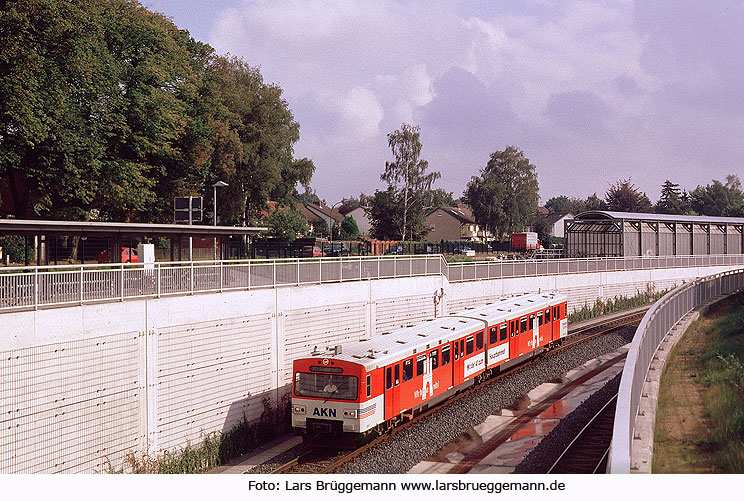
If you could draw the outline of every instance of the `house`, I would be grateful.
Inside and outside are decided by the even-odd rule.
[[[426,223],[430,230],[426,240],[433,242],[443,241],[457,241],[461,240],[481,242],[486,242],[492,240],[491,233],[481,228],[475,221],[470,207],[466,205],[461,204],[457,206],[447,207],[439,207],[429,211],[426,216]]]
[[[351,216],[355,221],[359,230],[360,235],[368,235],[370,231],[371,227],[371,223],[367,214],[368,207],[359,206],[351,210],[347,210],[341,209],[340,212],[346,217]]]
[[[559,213],[550,213],[546,215],[542,214],[539,211],[535,217],[535,223],[542,218],[550,227],[550,236],[564,238],[565,234],[564,230],[565,224],[565,220],[574,218],[574,214],[568,213],[561,214]],[[535,231],[536,224],[532,224],[534,225],[525,227],[525,231]]]
[[[303,205],[308,211],[325,223],[327,229],[330,229],[334,225],[339,224],[343,221],[344,217],[339,211],[321,204],[308,203]],[[311,223],[309,219],[307,223]]]

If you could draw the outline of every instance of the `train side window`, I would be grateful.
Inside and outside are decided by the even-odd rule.
[[[466,355],[470,355],[473,351],[474,345],[474,338],[473,336],[469,336],[467,337],[466,348]]]
[[[420,376],[424,374],[425,370],[425,366],[426,354],[421,354],[417,356],[416,361],[416,376]]]
[[[498,342],[498,336],[497,334],[498,330],[497,326],[494,326],[489,328],[489,345],[492,345]]]
[[[394,367],[395,376],[394,381],[395,386],[398,386],[400,383],[400,365],[398,364],[397,363]]]
[[[516,321],[511,321],[510,324],[511,337],[514,337],[516,334]]]
[[[403,368],[402,381],[405,382],[413,378],[413,359],[408,359],[403,362]]]
[[[523,317],[520,321],[520,333],[524,333],[527,332],[528,328],[527,327],[527,317]]]
[[[499,341],[505,341],[507,338],[507,324],[505,323],[500,326],[499,331]]]
[[[529,317],[528,330],[530,330],[534,328],[535,324],[534,319],[535,321],[535,315],[533,314],[532,313]]]
[[[392,367],[387,367],[386,370],[386,390],[390,390],[393,386],[392,369]]]
[[[485,332],[481,331],[476,334],[476,350],[478,351],[482,349],[483,347],[484,337],[484,333]]]
[[[543,324],[543,316],[542,312],[538,312],[540,313],[537,313],[538,322],[538,326],[542,326]]]
[[[442,347],[442,366],[449,365],[450,361],[451,350],[449,345]]]
[[[455,341],[454,344],[454,359],[455,361],[459,360],[459,354],[458,341]]]
[[[460,342],[460,356],[461,358],[464,357],[464,340],[461,339]]]
[[[556,320],[560,319],[559,310],[559,306],[555,306],[554,308],[553,306],[553,318]]]
[[[431,351],[430,355],[431,361],[432,371],[438,368],[439,366],[439,353],[438,349],[436,349]]]
[[[549,308],[544,311],[545,315],[545,323],[550,323],[551,321],[551,317],[550,312],[551,312],[550,308]]]
[[[367,374],[366,379],[366,396],[368,399],[371,395],[371,375],[369,374]]]

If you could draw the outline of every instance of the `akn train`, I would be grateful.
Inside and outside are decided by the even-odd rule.
[[[293,365],[292,404],[292,427],[308,441],[335,445],[363,441],[373,434],[381,433],[431,406],[500,371],[535,355],[561,341],[567,334],[566,295],[542,293],[518,296],[422,323],[379,336],[373,339],[323,353],[314,352],[310,357],[295,360]]]

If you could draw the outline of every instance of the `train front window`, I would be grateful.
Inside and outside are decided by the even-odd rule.
[[[356,400],[358,397],[358,378],[354,376],[334,374],[297,372],[295,375],[295,385],[294,392],[297,397],[308,397],[325,398],[337,400]]]

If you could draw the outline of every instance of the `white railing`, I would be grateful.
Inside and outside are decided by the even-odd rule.
[[[744,265],[744,255],[673,256],[667,257],[583,258],[511,261],[490,261],[447,263],[442,255],[413,255],[409,256],[388,256],[263,260],[172,262],[148,264],[103,264],[0,268],[0,310],[23,309],[142,297],[160,297],[166,295],[263,288],[402,277],[442,275],[452,282],[580,273],[671,268]]]
[[[723,294],[727,294],[744,288],[744,269],[740,270],[730,271],[699,279],[676,288],[665,295],[648,310],[636,331],[625,364],[620,383],[608,467],[609,473],[630,473],[631,457],[635,423],[639,408],[643,386],[652,360],[662,340],[674,325],[687,313],[702,303]]]

